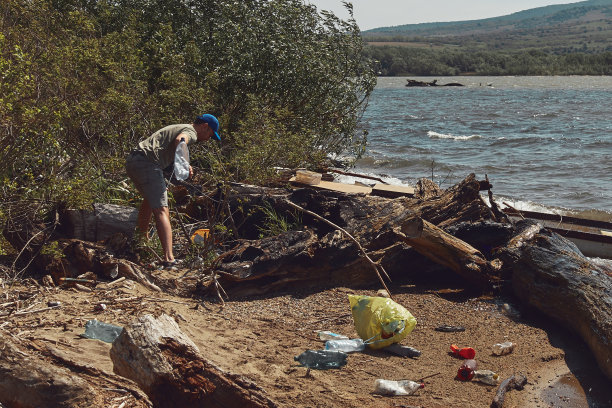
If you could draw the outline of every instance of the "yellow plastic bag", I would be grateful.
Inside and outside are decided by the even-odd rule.
[[[374,297],[359,295],[348,295],[355,326],[358,335],[373,349],[379,349],[401,341],[413,330],[417,322],[410,312],[400,305],[390,299],[381,297]]]

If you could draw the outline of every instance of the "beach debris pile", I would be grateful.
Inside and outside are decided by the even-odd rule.
[[[89,320],[82,336],[112,342],[111,355],[117,377],[102,375],[109,382],[132,381],[126,386],[138,406],[174,404],[193,407],[194,401],[209,398],[211,389],[219,389],[219,395],[230,395],[226,406],[276,406],[264,391],[242,377],[223,371],[205,359],[190,339],[177,328],[177,317],[138,315],[138,305],[144,296],[111,296],[114,287],[128,283],[141,286],[152,293],[167,293],[195,297],[216,294],[220,301],[229,296],[247,296],[297,288],[315,288],[321,285],[362,285],[380,282],[386,297],[350,295],[349,304],[358,338],[351,339],[328,330],[317,334],[327,344],[320,350],[307,350],[294,359],[309,369],[339,369],[351,363],[350,353],[365,353],[378,350],[410,358],[421,358],[421,352],[402,343],[417,324],[416,318],[393,298],[389,277],[408,276],[407,263],[422,276],[443,277],[439,270],[458,276],[470,290],[491,290],[503,287],[513,291],[518,300],[547,314],[583,337],[606,375],[612,379],[612,367],[607,363],[612,357],[609,324],[612,319],[612,304],[605,295],[612,290],[612,283],[601,267],[585,258],[568,240],[529,220],[512,223],[493,204],[485,204],[479,193],[484,188],[490,190],[492,184],[480,182],[472,175],[447,190],[429,194],[426,181],[416,188],[413,197],[389,198],[321,191],[314,188],[262,188],[255,186],[232,186],[231,192],[187,197],[179,210],[195,216],[214,206],[231,210],[225,217],[239,238],[227,246],[207,228],[196,235],[186,233],[185,242],[196,245],[214,244],[214,260],[205,267],[191,268],[181,277],[150,268],[133,257],[130,238],[121,232],[112,233],[113,222],[98,222],[108,216],[97,208],[95,225],[103,225],[105,239],[94,241],[65,236],[57,239],[30,225],[19,231],[3,231],[5,239],[30,261],[39,276],[30,280],[41,290],[54,286],[97,296],[90,306],[93,313],[107,313],[114,303],[133,306],[134,322],[120,329],[97,320]],[[452,374],[459,380],[498,385],[500,378],[486,367],[478,367],[474,348],[450,343],[450,356],[463,360]],[[301,227],[262,237],[261,222],[266,213],[263,209],[273,208],[279,218],[286,219],[300,213]],[[374,389],[386,395],[418,392],[425,378],[380,378]],[[7,300],[10,318],[64,308],[63,302],[48,303],[46,307],[22,306],[21,299]],[[59,360],[53,349],[3,336],[4,347],[18,355],[32,349]],[[86,384],[70,383],[76,391],[41,388],[38,406],[59,406],[56,401],[46,401],[45,393],[89,395]],[[512,389],[521,389],[526,380],[518,374],[499,383],[496,403],[503,404],[504,394]],[[23,384],[24,372],[14,365],[9,354],[0,356],[0,365],[16,383]],[[502,358],[515,350],[515,344],[507,341],[492,345],[492,353]],[[443,325],[434,328],[438,333],[464,333],[463,326]],[[114,206],[110,219],[131,219],[133,208],[124,214]],[[0,402],[13,401],[13,405],[28,406],[25,401],[15,401],[0,389]],[[33,359],[31,365],[44,368],[46,363]],[[98,287],[105,287],[105,298],[99,299]],[[211,202],[211,196],[223,200],[223,206]],[[73,216],[72,220],[87,222],[88,217]],[[80,400],[81,406],[96,404],[90,400]],[[567,289],[561,294],[556,289],[560,285]],[[58,378],[65,378],[66,372],[57,372]],[[590,321],[589,327],[579,322]]]

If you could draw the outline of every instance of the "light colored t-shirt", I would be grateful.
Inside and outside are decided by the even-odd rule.
[[[164,169],[173,164],[174,160],[175,151],[173,143],[179,134],[183,133],[188,136],[186,141],[188,145],[197,141],[197,134],[193,126],[189,124],[177,124],[167,126],[157,131],[147,138],[139,143],[137,150],[142,152],[147,159],[157,164],[160,168]]]

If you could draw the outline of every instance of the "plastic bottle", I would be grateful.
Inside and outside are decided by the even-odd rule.
[[[473,359],[475,356],[475,351],[473,348],[469,347],[459,348],[457,345],[451,344],[450,348],[453,353],[457,356],[459,356],[465,359]]]
[[[339,368],[345,365],[348,356],[345,352],[334,350],[307,350],[300,355],[294,357],[294,360],[299,362],[303,366],[314,369],[319,369],[321,370],[335,368]]]
[[[464,361],[464,362],[459,369],[457,373],[457,378],[462,381],[468,381],[472,379],[474,375],[474,371],[475,371],[477,367],[477,363],[474,359],[469,359]]]
[[[85,333],[81,334],[82,337],[90,339],[95,339],[103,341],[109,343],[111,343],[119,336],[123,329],[123,327],[117,326],[112,324],[101,322],[96,319],[92,319],[85,323]]]
[[[401,380],[397,381],[381,379],[377,379],[375,382],[375,387],[374,392],[378,394],[385,395],[399,396],[404,395],[411,395],[415,393],[419,388],[424,388],[424,384],[408,380]]]
[[[342,351],[346,353],[357,352],[363,351],[365,348],[365,344],[363,340],[359,338],[360,339],[350,339],[330,340],[325,343],[325,350],[335,350]]]
[[[186,180],[189,176],[189,152],[185,141],[181,141],[178,145],[175,152],[174,165],[174,174],[177,180]]]
[[[508,354],[512,352],[515,346],[512,342],[505,342],[503,343],[498,343],[493,345],[492,347],[492,351],[494,355],[503,355]]]
[[[319,340],[325,341],[332,340],[336,340],[349,339],[349,337],[347,336],[331,332],[332,331],[319,331],[318,334]]]
[[[490,370],[475,370],[473,376],[473,381],[477,381],[490,385],[497,385],[499,381],[499,377],[497,374]]]

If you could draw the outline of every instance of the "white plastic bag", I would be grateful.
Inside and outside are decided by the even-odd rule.
[[[189,151],[187,145],[185,141],[181,141],[177,147],[175,152],[174,167],[174,174],[177,180],[181,181],[186,180],[189,176]]]
[[[374,392],[381,395],[398,396],[407,395],[411,395],[420,389],[424,387],[424,384],[408,380],[401,380],[397,381],[381,379],[377,379],[375,382],[375,388]]]

